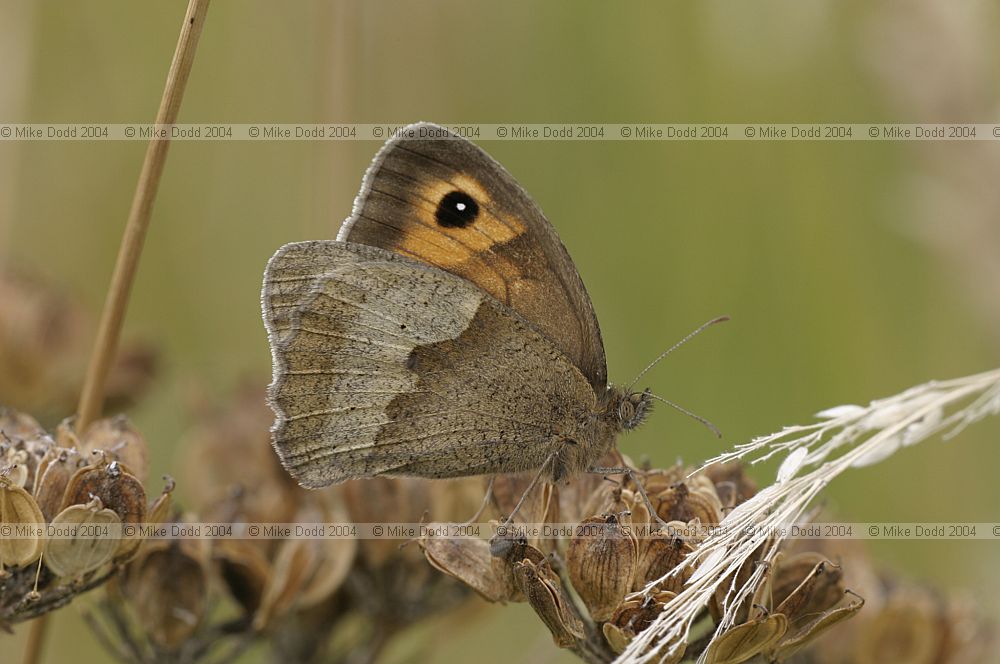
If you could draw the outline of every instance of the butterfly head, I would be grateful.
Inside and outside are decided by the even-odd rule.
[[[649,388],[639,392],[620,392],[617,396],[614,412],[620,426],[626,430],[634,429],[642,423],[651,410],[652,406],[652,396]]]

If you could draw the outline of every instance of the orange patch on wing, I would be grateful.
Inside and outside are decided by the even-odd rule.
[[[452,181],[434,181],[421,185],[414,193],[414,207],[417,217],[414,223],[408,223],[397,247],[398,251],[468,279],[500,301],[509,304],[511,286],[523,277],[517,266],[502,255],[491,253],[492,248],[505,243],[527,232],[527,226],[516,218],[496,215],[493,211],[495,204],[484,187],[474,178],[460,175]],[[446,195],[456,190],[466,192],[478,203],[480,213],[468,227],[445,227],[436,222],[437,203]]]
[[[425,232],[454,239],[459,244],[439,242],[449,248],[437,248],[433,253],[433,263],[446,269],[458,266],[468,261],[472,254],[489,251],[495,245],[505,243],[527,231],[527,226],[512,217],[498,217],[490,210],[495,206],[485,188],[476,180],[467,176],[459,176],[453,181],[435,181],[424,184],[416,193],[417,197],[432,204],[416,206],[420,224],[423,228],[413,229],[414,240],[426,239]],[[465,228],[445,227],[438,224],[435,217],[437,202],[456,189],[468,194],[479,204],[480,212],[472,224]],[[403,249],[410,250],[408,238],[402,244]]]

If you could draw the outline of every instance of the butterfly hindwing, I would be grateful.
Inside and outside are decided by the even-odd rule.
[[[520,316],[462,278],[376,247],[331,241],[286,244],[268,263],[263,290],[263,309],[274,360],[274,377],[268,396],[277,417],[273,431],[273,443],[285,467],[303,485],[316,488],[347,479],[387,474],[445,477],[537,469],[569,437],[584,415],[595,410],[595,395],[587,379],[554,344]]]

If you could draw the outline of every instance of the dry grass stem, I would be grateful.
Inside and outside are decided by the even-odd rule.
[[[164,166],[170,141],[168,137],[156,137],[151,140],[147,148],[99,326],[78,409],[78,428],[83,429],[99,415],[103,401],[104,386],[114,358],[130,293]],[[210,0],[190,0],[168,75],[156,120],[157,125],[169,125],[176,121]]]
[[[777,474],[776,481],[726,515],[724,534],[710,536],[692,553],[690,560],[700,561],[696,572],[662,614],[630,644],[617,661],[632,664],[651,661],[662,648],[687,641],[695,622],[718,590],[726,590],[723,616],[716,629],[716,637],[735,624],[738,609],[765,579],[782,541],[775,533],[800,521],[814,498],[835,478],[849,469],[877,463],[900,449],[943,432],[947,438],[986,416],[1000,414],[1000,369],[971,376],[917,386],[891,397],[874,401],[867,406],[842,405],[819,413],[820,423],[791,427],[757,439],[708,461],[706,465],[739,459],[757,463],[778,454],[786,454]],[[739,579],[737,572],[754,557],[757,567],[749,579]],[[683,570],[676,568],[643,589],[645,593]]]
[[[81,432],[98,417],[103,404],[105,384],[115,356],[129,297],[166,158],[170,138],[153,138],[148,145],[130,210],[100,322],[95,343],[86,374],[77,413],[77,429]],[[176,121],[210,0],[190,0],[168,75],[156,120],[159,125],[172,124]],[[27,664],[40,662],[47,621],[44,616],[32,622],[23,660]]]

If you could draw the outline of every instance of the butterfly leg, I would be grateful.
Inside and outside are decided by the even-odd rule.
[[[461,525],[466,526],[476,523],[485,510],[493,496],[494,483],[497,476],[490,476],[490,479],[481,505],[473,516]]]
[[[547,467],[554,462],[559,450],[548,456],[521,496],[511,513],[505,518],[501,525],[504,527],[510,526],[513,520],[525,501],[528,495],[532,492],[544,473]]]
[[[623,465],[622,467],[598,467],[592,468],[587,471],[589,473],[605,475],[612,475],[619,474],[624,476],[636,486],[651,518],[668,533],[673,532],[675,528],[660,518],[657,511],[652,504],[641,482],[636,478],[632,469]]]

